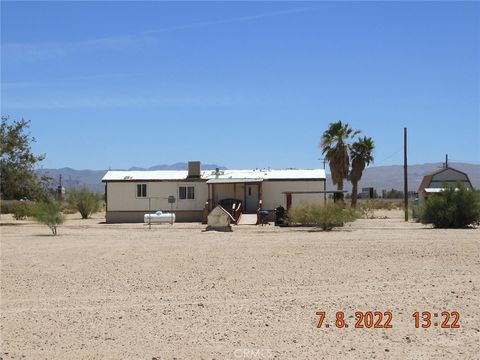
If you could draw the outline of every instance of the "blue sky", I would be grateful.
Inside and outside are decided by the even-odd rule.
[[[47,156],[43,167],[71,167],[79,169],[127,168],[131,166],[148,166],[196,159],[233,168],[274,167],[316,168],[321,166],[318,144],[322,133],[331,121],[342,120],[376,139],[376,165],[402,164],[403,126],[409,127],[410,163],[439,162],[447,152],[452,160],[480,162],[480,4],[473,2],[336,2],[1,2],[1,63],[1,115],[31,120],[31,132],[37,139],[34,150]]]

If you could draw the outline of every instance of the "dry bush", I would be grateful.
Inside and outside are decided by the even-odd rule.
[[[340,205],[332,204],[328,204],[324,206],[313,204],[304,204],[290,208],[287,215],[289,225],[298,225],[319,227],[326,231],[332,230],[335,227],[342,227],[347,222],[353,221],[357,218],[356,213],[353,209],[343,209]]]
[[[371,200],[369,200],[361,204],[360,208],[360,212],[361,212],[364,218],[369,219],[373,219],[375,216],[375,209],[376,211],[375,201]]]

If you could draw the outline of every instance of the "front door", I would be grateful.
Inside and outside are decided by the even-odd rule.
[[[246,193],[246,197],[245,212],[246,213],[252,214],[256,212],[258,206],[259,198],[259,185],[257,184],[247,184],[249,183],[245,184]]]

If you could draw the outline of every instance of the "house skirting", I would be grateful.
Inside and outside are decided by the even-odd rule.
[[[106,223],[144,223],[144,215],[149,211],[106,211]],[[174,211],[176,218],[176,222],[201,222],[203,215],[203,211]]]

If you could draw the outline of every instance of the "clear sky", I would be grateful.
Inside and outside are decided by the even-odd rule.
[[[402,164],[403,126],[409,127],[410,163],[440,162],[448,152],[450,159],[478,163],[480,159],[480,3],[474,2],[181,2],[1,2],[1,91],[1,113],[15,119],[31,119],[31,132],[37,139],[34,150],[47,156],[43,167],[71,167],[79,169],[127,168],[195,160],[222,165],[232,168],[283,167],[312,168],[321,166],[318,142],[329,122],[343,120],[376,140],[376,165]]]

